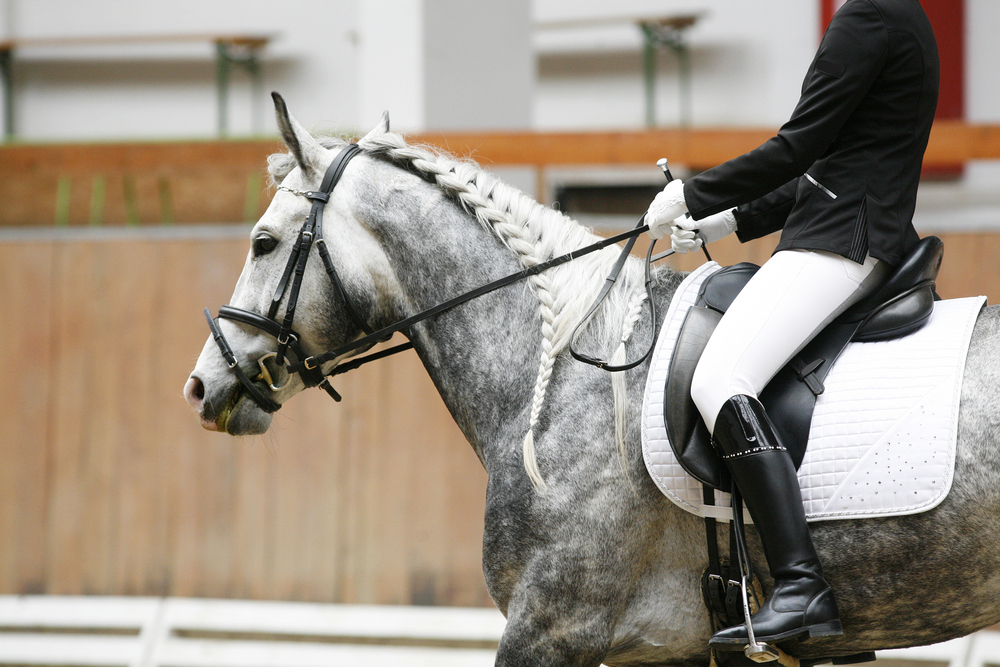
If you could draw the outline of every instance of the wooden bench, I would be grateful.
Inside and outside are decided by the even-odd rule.
[[[218,102],[218,131],[220,136],[226,136],[228,129],[228,98],[230,69],[234,66],[242,66],[249,74],[256,99],[262,96],[262,78],[260,68],[259,53],[274,36],[266,35],[164,34],[166,35],[118,36],[102,36],[19,38],[0,40],[0,76],[4,93],[3,128],[5,138],[9,141],[15,136],[15,100],[14,59],[15,53],[36,48],[63,48],[144,44],[177,43],[208,43],[214,45],[216,68],[216,90]]]
[[[616,16],[544,21],[535,23],[535,28],[548,29],[585,28],[597,26],[621,24],[632,24],[638,27],[642,38],[643,75],[645,98],[645,122],[648,129],[656,126],[656,98],[657,54],[658,50],[668,51],[676,57],[679,65],[679,79],[680,127],[687,128],[691,126],[693,117],[691,90],[692,75],[690,50],[685,38],[687,30],[705,16],[704,11],[664,16]]]
[[[0,596],[0,664],[27,665],[156,667],[330,667],[363,665],[370,667],[491,667],[506,620],[494,609],[320,604],[258,601],[124,597]]]

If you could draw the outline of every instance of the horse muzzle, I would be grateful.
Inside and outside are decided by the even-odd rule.
[[[223,432],[233,435],[250,435],[264,433],[269,427],[272,419],[270,413],[262,410],[255,400],[245,392],[238,382],[229,383],[225,389],[218,388],[213,392],[197,374],[192,374],[184,386],[184,397],[200,417],[202,427],[208,431]]]

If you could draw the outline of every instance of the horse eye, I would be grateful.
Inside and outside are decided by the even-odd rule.
[[[277,239],[267,234],[261,234],[253,239],[252,249],[255,257],[258,257],[269,253],[274,250],[278,243]]]

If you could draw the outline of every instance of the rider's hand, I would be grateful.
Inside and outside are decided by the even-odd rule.
[[[688,211],[684,196],[682,181],[677,178],[668,183],[664,189],[655,197],[646,214],[645,221],[649,227],[648,234],[652,239],[661,239],[670,228],[675,219]]]
[[[672,224],[671,242],[672,248],[676,253],[683,254],[699,249],[704,243],[711,243],[735,232],[737,227],[734,210],[730,209],[720,213],[714,214],[703,219],[696,221],[689,217],[680,217],[674,220]]]

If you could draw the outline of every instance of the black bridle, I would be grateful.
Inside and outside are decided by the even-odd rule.
[[[220,308],[218,317],[239,322],[262,330],[276,339],[278,346],[276,351],[265,354],[256,361],[261,371],[255,380],[263,379],[273,392],[281,389],[273,383],[268,363],[272,359],[277,367],[285,366],[286,356],[290,351],[296,362],[295,370],[288,369],[289,373],[297,373],[306,387],[320,386],[337,401],[342,400],[317,364],[307,363],[311,358],[301,349],[301,338],[292,328],[299,294],[309,254],[314,243],[336,293],[341,299],[350,318],[365,334],[372,334],[373,330],[361,316],[349,297],[334,266],[323,236],[323,216],[324,208],[350,160],[361,152],[357,144],[350,144],[337,155],[326,171],[318,191],[291,191],[312,201],[310,212],[300,230],[272,299],[267,316],[228,305]],[[241,368],[235,355],[217,323],[206,307],[205,315],[214,338],[224,358],[249,394],[262,410],[270,413],[280,408],[280,404],[264,394]],[[275,318],[287,291],[288,297],[285,315],[280,325]],[[412,348],[408,342],[392,350],[399,351]]]
[[[262,392],[255,382],[262,380],[273,392],[283,388],[274,384],[267,362],[272,361],[291,375],[298,374],[305,387],[321,387],[338,402],[342,398],[331,385],[328,378],[357,368],[362,365],[412,348],[413,344],[409,342],[338,365],[328,373],[323,373],[322,366],[355,351],[386,341],[394,334],[408,329],[417,323],[475,298],[622,241],[628,241],[597,299],[577,328],[586,322],[607,295],[621,270],[637,236],[648,230],[644,215],[634,228],[507,276],[460,295],[387,327],[374,331],[363,318],[348,296],[336,271],[323,238],[322,221],[324,208],[349,161],[362,150],[352,142],[339,153],[328,168],[318,191],[290,191],[312,201],[311,210],[300,231],[272,300],[267,316],[228,305],[220,307],[218,318],[231,320],[260,329],[277,340],[277,350],[262,356],[256,361],[261,373],[251,379],[241,367],[235,354],[209,310],[205,308],[205,315],[214,338],[224,358],[250,396],[263,411],[273,413],[282,406]],[[327,273],[350,318],[366,335],[321,354],[309,356],[301,346],[301,338],[291,327],[308,256],[313,244],[317,247]],[[619,366],[575,352],[571,343],[570,352],[576,359],[612,372],[627,370],[640,364],[649,356],[655,343],[655,335],[646,352],[636,360]],[[650,245],[646,260],[645,285],[650,306],[650,322],[656,324],[655,303],[652,292],[650,263],[674,253],[670,251],[652,256],[655,241]],[[283,320],[280,324],[275,318],[287,290],[288,300]],[[286,356],[290,353],[294,360],[286,366]]]

